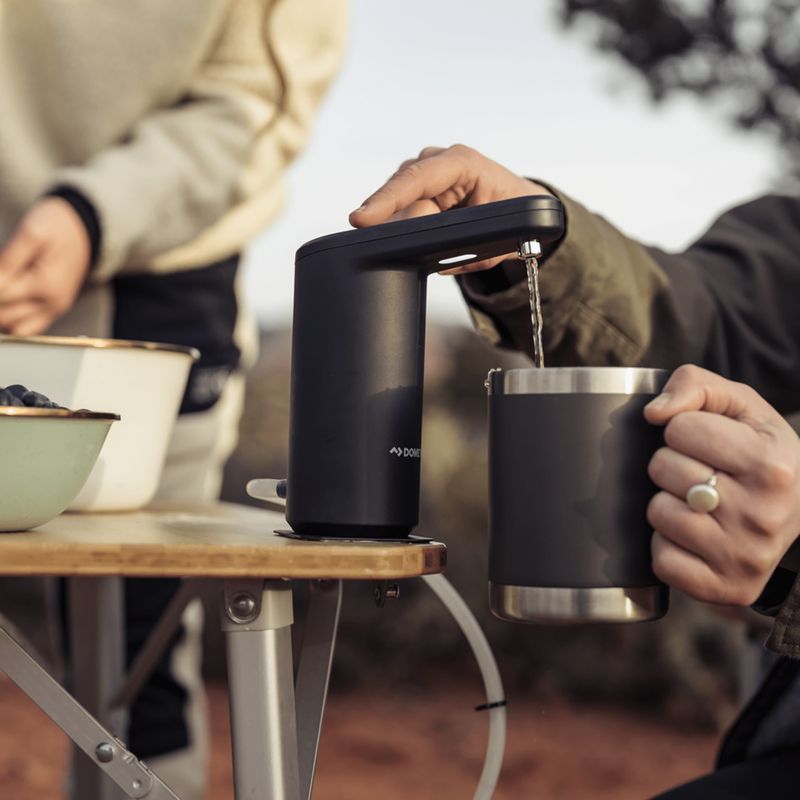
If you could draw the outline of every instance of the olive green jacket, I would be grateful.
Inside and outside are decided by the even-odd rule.
[[[667,253],[631,240],[602,218],[559,193],[565,205],[567,224],[565,237],[545,255],[541,276],[545,354],[549,366],[589,364],[674,368],[684,363],[695,363],[727,377],[751,385],[783,414],[800,411],[800,197],[766,196],[728,211],[683,253]],[[530,308],[524,269],[519,262],[508,262],[497,269],[466,275],[458,280],[478,330],[496,345],[532,352]],[[768,646],[783,655],[800,659],[800,584],[798,580],[778,611]]]

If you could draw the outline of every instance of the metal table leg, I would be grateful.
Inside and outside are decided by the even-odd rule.
[[[68,595],[72,694],[82,706],[116,737],[124,740],[127,716],[124,709],[111,710],[111,700],[121,686],[125,672],[124,599],[122,579],[113,577],[97,578],[68,578]],[[76,750],[73,757],[72,792],[73,800],[117,800],[125,796],[113,782],[97,768],[95,763]]]
[[[325,580],[310,582],[310,598],[296,680],[296,706],[299,768],[302,800],[310,800],[312,791],[320,735],[328,688],[342,598],[342,580]]]
[[[225,581],[222,624],[227,646],[235,793],[236,800],[300,800],[291,641],[293,616],[291,583],[284,581],[240,581]]]

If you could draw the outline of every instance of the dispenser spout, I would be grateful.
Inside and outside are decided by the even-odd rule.
[[[530,258],[539,258],[542,253],[541,245],[537,239],[520,241],[517,253],[518,258],[522,260],[526,260]]]

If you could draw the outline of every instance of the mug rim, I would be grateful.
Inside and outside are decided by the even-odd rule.
[[[669,370],[644,367],[612,367],[562,367],[494,369],[489,372],[487,384],[489,395],[585,394],[658,394],[663,388],[669,375]]]

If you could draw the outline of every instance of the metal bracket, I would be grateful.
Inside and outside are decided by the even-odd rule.
[[[51,718],[88,757],[130,798],[154,800],[180,800],[171,790],[88,712],[62,687],[49,674],[19,643],[4,627],[0,627],[0,669]]]
[[[308,612],[306,616],[302,647],[299,658],[295,689],[298,744],[298,757],[301,799],[310,800],[312,792],[320,736],[328,689],[342,599],[342,580],[316,580],[310,582],[310,592]]]

